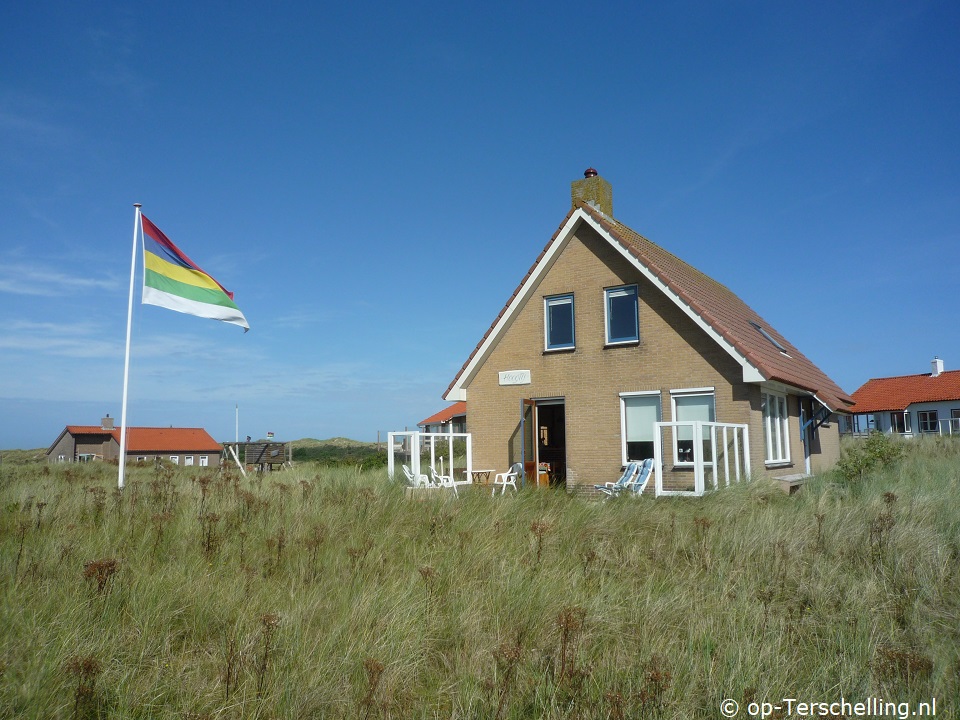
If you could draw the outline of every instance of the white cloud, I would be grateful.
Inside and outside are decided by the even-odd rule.
[[[121,285],[116,277],[90,277],[80,274],[69,274],[59,270],[37,265],[0,263],[0,292],[20,295],[54,297],[62,296],[86,290],[102,290],[116,292]]]

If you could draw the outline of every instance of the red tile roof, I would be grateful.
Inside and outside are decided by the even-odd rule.
[[[127,427],[127,452],[198,452],[219,453],[223,447],[218,443],[202,428],[183,428]],[[116,427],[108,431],[99,426],[68,425],[65,430],[73,435],[88,434],[111,436],[119,445],[120,437],[120,428]]]
[[[576,203],[536,260],[447,389],[447,394],[454,387],[499,321],[509,308],[571,218],[579,210],[585,212],[617,242],[693,310],[709,326],[740,353],[768,379],[778,381],[813,393],[832,410],[846,412],[853,400],[795,347],[729,289],[624,225],[584,203]],[[761,326],[786,352],[782,354],[751,322]]]
[[[458,401],[441,411],[419,422],[417,426],[423,426],[442,423],[450,420],[451,418],[466,415],[466,402],[462,401]]]
[[[928,373],[924,374],[870,379],[852,394],[856,404],[849,411],[855,413],[870,413],[886,411],[904,411],[910,404],[929,402],[960,400],[960,370],[942,372],[937,378]]]

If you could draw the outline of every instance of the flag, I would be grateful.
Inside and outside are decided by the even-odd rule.
[[[154,224],[141,214],[143,234],[144,264],[143,304],[149,304],[200,317],[213,319],[239,325],[247,331],[249,327],[245,317],[233,300],[233,293],[228,291],[212,277],[201,269],[167,238]]]

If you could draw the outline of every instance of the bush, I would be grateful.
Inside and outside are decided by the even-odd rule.
[[[889,467],[903,458],[904,450],[901,441],[893,439],[884,433],[873,431],[865,440],[859,441],[843,449],[835,471],[847,482],[859,482],[863,480],[866,474]]]

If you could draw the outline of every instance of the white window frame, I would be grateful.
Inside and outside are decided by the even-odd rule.
[[[568,350],[575,349],[576,345],[576,332],[574,293],[565,293],[563,294],[548,296],[544,298],[544,347],[547,352]],[[564,304],[570,304],[571,332],[571,342],[568,344],[559,344],[551,346],[550,341],[550,308],[553,306],[558,306]]]
[[[179,456],[175,455],[171,455],[170,454],[169,459],[173,464],[178,465],[179,465]]]
[[[136,462],[146,462],[147,459],[146,456],[136,456]]]
[[[789,407],[787,394],[764,389],[761,396],[762,418],[764,436],[765,456],[765,462],[766,466],[781,465],[787,465],[792,462],[790,440]],[[775,413],[770,412],[771,408],[775,408]]]
[[[934,434],[939,432],[939,414],[937,409],[929,410],[917,410],[918,424],[918,432],[921,434]],[[930,417],[932,414],[932,422]]]
[[[604,289],[604,309],[605,331],[605,341],[607,345],[614,345],[635,344],[639,342],[639,298],[638,285],[634,284],[626,285],[608,288]],[[634,336],[628,338],[616,339],[611,339],[610,324],[610,313],[611,299],[617,297],[621,297],[626,295],[632,295],[634,302],[634,320],[635,318]]]
[[[626,407],[628,399],[639,397],[655,397],[657,401],[657,422],[662,421],[663,414],[662,401],[662,392],[658,391],[651,391],[623,392],[619,394],[620,400],[621,444],[622,464],[625,465],[632,460],[641,460],[646,458],[629,458],[627,447],[627,424]],[[657,443],[656,428],[651,428],[653,443]]]
[[[716,422],[716,395],[714,387],[703,387],[701,388],[695,388],[673,389],[670,391],[671,399],[671,416],[674,422],[682,422],[677,415],[677,399],[681,398],[701,396],[712,398],[712,415],[713,419],[709,422]],[[693,467],[695,463],[692,459],[688,461],[680,461],[678,443],[679,428],[675,428],[673,434],[673,453],[675,466],[680,467]],[[709,462],[712,460],[705,455],[704,462]]]
[[[187,466],[193,466],[194,464],[194,456],[192,455],[188,455],[184,456],[184,465]]]
[[[202,467],[208,467],[208,456],[206,455],[202,455],[200,456],[199,457],[199,466]]]

